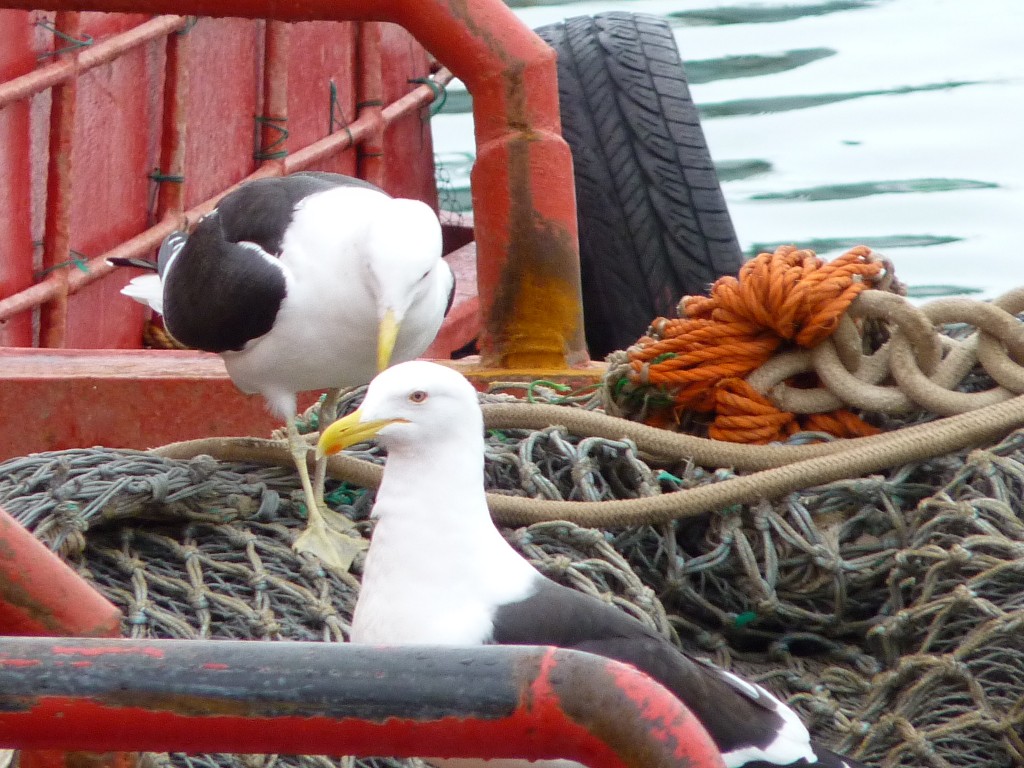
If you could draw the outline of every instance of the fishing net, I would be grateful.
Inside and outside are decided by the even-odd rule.
[[[625,609],[680,644],[775,690],[797,708],[822,741],[876,766],[1007,766],[1024,764],[1024,454],[1024,432],[1015,432],[993,446],[897,467],[876,476],[830,483],[768,501],[662,525],[603,531],[555,521],[504,531],[510,542],[549,576]],[[352,576],[339,576],[290,548],[305,524],[297,480],[292,469],[220,462],[202,456],[183,462],[140,452],[96,448],[33,455],[0,463],[0,503],[124,611],[124,635],[139,638],[233,638],[343,641],[347,636],[362,563],[357,559]],[[486,477],[490,491],[543,498],[592,500],[631,498],[717,482],[731,475],[687,463],[653,464],[630,443],[576,435],[556,427],[538,431],[491,430],[487,438]],[[198,768],[328,767],[338,761],[312,757],[172,754],[149,756],[154,763]],[[353,520],[360,535],[369,536],[372,492],[331,482],[328,502]],[[559,393],[539,387],[530,397],[556,399]],[[362,456],[380,463],[383,455],[373,449]]]

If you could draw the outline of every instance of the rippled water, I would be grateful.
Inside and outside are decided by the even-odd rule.
[[[892,257],[898,275],[918,298],[962,292],[991,297],[1024,284],[1024,255],[1016,250],[1024,225],[1024,4],[1019,0],[772,0],[723,6],[691,0],[619,0],[615,2],[510,2],[530,28],[572,16],[618,10],[663,14],[673,26],[741,244],[748,255],[791,242],[829,257],[862,242]],[[450,206],[466,205],[473,144],[469,97],[456,86],[435,123],[435,147]]]

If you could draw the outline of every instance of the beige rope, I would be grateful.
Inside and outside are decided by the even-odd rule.
[[[574,434],[635,441],[639,449],[660,457],[694,461],[705,466],[761,470],[748,475],[669,494],[626,500],[598,502],[556,501],[488,494],[488,503],[494,520],[504,525],[520,525],[549,520],[565,520],[592,527],[653,524],[719,510],[735,504],[744,504],[844,478],[857,477],[886,468],[997,441],[1014,429],[1024,426],[1024,395],[970,412],[870,437],[803,446],[750,446],[721,442],[660,430],[595,412],[558,406],[512,403],[483,406],[487,428],[537,429],[559,423]],[[291,455],[283,443],[257,438],[211,438],[167,445],[152,452],[169,458],[188,459],[203,453],[225,461],[247,461],[291,466]],[[382,473],[380,466],[342,454],[328,460],[329,476],[365,487],[378,487]]]

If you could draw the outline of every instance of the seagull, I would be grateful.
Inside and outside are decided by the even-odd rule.
[[[418,200],[394,198],[366,181],[336,174],[308,172],[247,182],[223,198],[212,212],[199,220],[191,233],[173,232],[158,250],[157,263],[111,259],[112,265],[144,267],[154,272],[134,278],[121,292],[163,314],[166,330],[185,346],[220,354],[232,381],[242,392],[262,394],[274,414],[286,421],[288,443],[301,480],[308,513],[308,527],[295,541],[296,550],[312,552],[331,566],[345,572],[364,541],[345,533],[353,524],[323,503],[324,462],[318,461],[313,482],[306,465],[309,448],[296,428],[297,392],[329,389],[321,410],[321,426],[332,420],[341,388],[364,385],[393,361],[411,360],[423,353],[435,336],[454,296],[454,275],[442,256],[441,228],[434,210]]]
[[[374,437],[388,450],[385,468],[371,516],[376,520],[351,627],[351,642],[390,645],[474,646],[484,644],[547,645],[593,653],[635,666],[670,690],[697,716],[716,743],[727,768],[747,766],[820,766],[830,768],[858,768],[860,764],[817,745],[796,713],[763,688],[703,660],[690,657],[634,617],[597,598],[559,584],[545,577],[504,539],[489,515],[484,486],[484,427],[475,389],[462,375],[450,368],[424,361],[410,361],[381,372],[371,383],[360,408],[328,427],[320,436],[317,455],[328,455]],[[444,761],[446,765],[465,766],[465,761]],[[521,761],[503,765],[527,765]]]

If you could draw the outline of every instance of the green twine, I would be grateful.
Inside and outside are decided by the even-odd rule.
[[[83,254],[72,249],[70,250],[71,258],[65,261],[57,263],[35,273],[36,280],[38,280],[59,269],[70,266],[74,266],[85,274],[89,274],[88,258]]]
[[[339,104],[337,86],[332,78],[329,82],[329,118],[328,135],[333,134],[338,126],[347,133],[351,145],[355,145],[355,140]]]
[[[747,611],[737,615],[734,620],[734,626],[737,628],[741,628],[754,621],[758,617],[755,611]]]
[[[445,86],[428,77],[421,77],[419,78],[413,78],[406,81],[412,84],[422,84],[428,86],[433,93],[432,103],[429,112],[429,116],[432,117],[439,113],[443,108],[447,99],[447,91]]]
[[[492,438],[500,442],[505,443],[509,442],[509,438],[503,430],[497,429],[488,429],[488,435]]]
[[[184,183],[185,177],[182,175],[164,174],[159,169],[155,169],[147,176],[153,181],[159,183],[165,182],[176,183]]]
[[[268,160],[281,159],[287,156],[288,152],[283,146],[289,135],[289,130],[282,124],[287,122],[287,118],[283,117],[259,116],[254,116],[255,125],[254,152],[254,160]],[[279,133],[278,138],[273,141],[265,148],[261,148],[260,128],[263,124]]]
[[[191,15],[186,17],[186,24],[179,30],[175,33],[179,36],[184,36],[190,33],[199,21],[199,17],[197,16]]]
[[[37,55],[39,61],[92,45],[94,41],[93,37],[86,33],[82,33],[82,38],[75,38],[60,30],[51,22],[48,19],[42,18],[36,21],[36,25],[52,33],[55,38],[59,38],[68,43],[68,45],[48,52],[44,52]]]
[[[562,393],[570,391],[571,387],[549,380],[533,380],[527,385],[526,392],[526,398],[529,403],[539,402],[535,396],[536,388],[542,386],[550,388]],[[543,402],[549,402],[545,398]]]
[[[351,485],[346,482],[342,482],[337,488],[325,494],[324,500],[333,508],[341,505],[352,506],[365,494],[366,490]]]

